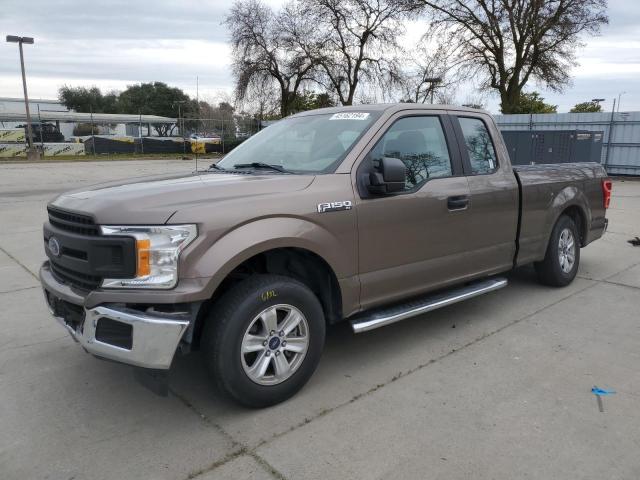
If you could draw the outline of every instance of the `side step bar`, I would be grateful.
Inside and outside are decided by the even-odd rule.
[[[406,303],[362,313],[353,318],[350,322],[354,333],[361,333],[398,322],[405,319],[450,305],[487,293],[500,289],[506,286],[508,282],[505,278],[494,278],[473,283],[460,288],[449,290],[443,293],[432,295]]]

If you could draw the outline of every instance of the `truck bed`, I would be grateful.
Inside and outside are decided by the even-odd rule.
[[[600,237],[605,229],[605,209],[603,205],[602,181],[607,175],[603,167],[599,164],[591,162],[539,165],[513,166],[520,191],[520,209],[519,223],[517,265],[522,265],[543,258],[550,232],[558,216],[569,206],[570,212],[576,216],[582,236],[583,246]],[[586,209],[579,205],[587,205]]]

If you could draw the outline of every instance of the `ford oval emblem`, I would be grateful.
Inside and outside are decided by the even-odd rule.
[[[60,256],[61,251],[59,242],[54,236],[50,237],[48,241],[48,245],[49,249],[52,254],[53,255],[57,257]]]

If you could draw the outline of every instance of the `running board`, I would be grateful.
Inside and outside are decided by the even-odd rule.
[[[398,322],[405,319],[450,305],[487,293],[500,289],[506,286],[508,282],[503,278],[494,278],[473,283],[460,288],[449,290],[444,293],[436,294],[402,304],[375,310],[358,315],[350,321],[354,333],[361,333]]]

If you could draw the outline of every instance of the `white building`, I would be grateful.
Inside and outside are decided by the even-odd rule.
[[[156,124],[176,123],[176,119],[152,115],[123,114],[81,113],[71,111],[57,100],[37,99],[29,99],[29,106],[32,122],[42,122],[53,123],[67,140],[72,137],[75,126],[80,123],[91,124],[95,125],[95,134],[123,136],[154,136],[154,131],[151,125]],[[0,97],[0,128],[13,128],[26,123],[26,112],[23,98]]]
[[[26,115],[24,98],[0,97],[0,128],[13,128],[20,124],[24,124],[24,121],[15,121],[5,120],[18,115]],[[69,110],[57,100],[43,99],[30,99],[29,103],[32,122],[39,122],[43,114],[47,115],[47,112],[68,112]],[[73,135],[74,124],[60,124],[58,127],[63,135],[67,138]]]

